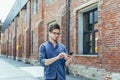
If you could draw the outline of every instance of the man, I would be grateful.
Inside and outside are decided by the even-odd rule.
[[[53,24],[55,25],[51,25],[49,29],[49,40],[40,45],[39,51],[39,55],[40,63],[44,68],[44,76],[45,80],[66,80],[65,75],[65,65],[68,66],[69,66],[71,61],[70,60],[70,56],[67,55],[67,51],[65,46],[59,42],[57,41],[59,37],[60,33],[60,26],[57,24]]]

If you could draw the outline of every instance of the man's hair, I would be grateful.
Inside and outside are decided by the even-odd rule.
[[[55,29],[59,29],[60,31],[60,26],[57,24],[52,24],[54,25],[50,25],[49,30],[49,32],[51,32]]]

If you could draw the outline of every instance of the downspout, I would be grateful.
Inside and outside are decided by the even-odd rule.
[[[16,53],[17,55],[16,51],[17,53],[16,48],[17,44],[16,46],[17,38],[17,25],[16,27],[17,21],[15,19],[15,43],[14,41],[15,45],[15,53],[12,54],[14,54],[13,57],[15,57],[14,60],[16,59]]]
[[[44,19],[44,7],[43,6],[44,2],[43,1],[45,0],[42,0],[42,22]]]
[[[7,57],[8,59],[9,51],[9,26],[8,29],[8,36],[7,47]]]
[[[31,55],[31,0],[30,1],[30,6],[29,19],[29,55],[27,57]]]
[[[66,0],[66,44],[68,52],[69,54],[70,42],[70,0]]]
[[[70,0],[66,0],[66,46],[68,51],[68,55],[70,52]],[[68,66],[66,72],[67,70],[67,74],[69,74]]]

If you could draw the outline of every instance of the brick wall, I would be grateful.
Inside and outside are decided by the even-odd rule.
[[[105,70],[109,71],[113,71],[118,72],[120,71],[119,66],[120,68],[120,61],[119,63],[120,57],[120,44],[119,46],[120,42],[120,40],[119,33],[120,35],[119,29],[120,31],[119,25],[120,25],[119,21],[120,17],[119,11],[120,7],[119,5],[120,1],[118,0],[111,0],[113,1],[103,0],[104,1],[100,0],[102,1],[98,3],[99,16],[98,25],[99,35],[98,44],[99,48],[98,55],[97,57],[85,56],[75,56],[73,62],[73,64],[77,64],[96,67],[107,69]],[[77,50],[73,48],[75,47],[74,46],[78,44],[74,44],[75,42],[73,41],[78,39],[75,37],[74,36],[74,32],[75,34],[77,30],[73,30],[72,26],[77,26],[76,23],[75,18],[77,18],[77,14],[75,15],[71,15],[71,28],[72,28],[70,32],[71,32],[71,51],[72,49]],[[84,4],[82,3],[75,3],[73,0],[71,3],[71,13],[73,13],[72,10],[73,12],[72,8],[73,9],[79,4]],[[111,4],[114,3],[116,4]],[[76,53],[75,50],[74,52]],[[75,29],[77,29],[76,27]]]
[[[70,11],[71,12],[70,17],[70,52],[74,52],[73,60],[72,65],[84,65],[84,66],[100,68],[104,69],[108,71],[120,72],[120,35],[120,27],[119,29],[120,23],[120,13],[119,15],[120,9],[120,1],[118,0],[99,0],[101,1],[95,0],[71,0],[71,4]],[[47,30],[48,24],[54,21],[58,23],[61,27],[61,30],[62,34],[59,39],[60,41],[61,42],[66,45],[66,14],[65,16],[66,10],[66,1],[64,0],[54,0],[53,2],[49,3],[48,4],[47,0],[38,0],[39,2],[38,1],[39,4],[38,13],[32,15],[33,11],[33,5],[32,7],[33,1],[31,0],[31,12],[30,11],[30,1],[28,1],[27,6],[27,15],[26,22],[23,22],[22,19],[22,10],[20,13],[20,24],[19,28],[17,28],[17,43],[15,44],[19,44],[21,47],[17,53],[17,57],[25,58],[31,60],[38,60],[38,53],[39,45],[45,41],[47,40]],[[99,31],[97,35],[98,39],[97,43],[98,49],[98,54],[95,56],[87,56],[83,55],[81,56],[78,51],[78,34],[79,36],[78,30],[79,26],[78,25],[79,22],[78,21],[79,11],[92,5],[95,5],[93,4],[97,4],[98,8],[98,22],[99,23],[95,24],[95,28]],[[36,52],[34,53],[32,53],[32,31],[34,31],[36,35]],[[6,54],[7,52],[7,48],[2,48],[2,52]],[[2,36],[3,40],[6,39],[5,34],[7,33],[7,29]],[[14,42],[13,40],[13,52],[15,52]],[[2,45],[5,47],[7,44],[5,41]],[[24,41],[24,45],[23,46],[22,41]],[[23,48],[24,46],[24,48],[23,52],[21,52]],[[31,13],[31,17],[30,14],[30,12]],[[15,26],[16,28],[17,26],[17,25]],[[10,50],[9,53],[10,55]],[[22,37],[23,35],[23,39]]]
[[[120,71],[119,66],[120,68],[120,61],[119,63],[120,57],[120,36],[119,38],[120,31],[119,33],[120,27],[119,29],[120,22],[119,24],[120,20],[120,13],[119,15],[120,8],[120,4],[119,6],[120,1],[118,0],[113,0],[109,1],[105,0],[103,1],[102,1],[100,6],[99,7],[100,12],[99,13],[99,21],[100,19],[99,27],[101,27],[101,34],[102,36],[100,38],[101,42],[100,42],[102,45],[99,44],[102,49],[101,54],[103,56],[102,61],[103,59],[103,68],[104,68],[110,71],[116,71],[116,72]],[[114,3],[116,4],[113,4]]]

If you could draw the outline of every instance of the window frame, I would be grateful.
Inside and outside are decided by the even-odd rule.
[[[17,28],[19,28],[20,24],[20,15],[18,14],[16,18],[17,20]]]
[[[96,32],[99,31],[94,29],[94,25],[98,22],[98,19],[96,23],[95,20],[94,14],[95,16],[94,12],[99,10],[97,9],[99,8],[94,8],[96,9],[92,9],[88,11],[83,13],[83,28],[84,26],[83,31],[83,54],[92,55],[96,54],[95,49],[96,45],[95,47],[96,44],[95,39]],[[93,17],[90,17],[91,16]],[[90,19],[91,18],[93,19]],[[90,21],[91,20],[93,21]]]
[[[34,31],[32,31],[32,52],[33,54],[36,53],[36,32]],[[35,38],[34,39],[34,37],[35,37]]]
[[[22,10],[22,19],[25,23],[27,19],[27,5],[25,5]]]
[[[34,0],[33,3],[33,14],[34,16],[37,12],[38,14],[38,0]]]
[[[92,10],[93,9],[98,8],[98,2],[97,1],[93,2],[91,2],[91,1],[87,3],[78,7],[78,8],[74,10],[77,11],[78,17],[78,36],[77,34],[78,38],[78,55],[82,56],[92,56],[90,55],[89,54],[85,55],[83,52],[83,44],[84,46],[83,41],[84,41],[83,38],[83,27],[84,29],[83,25],[84,27],[83,22],[83,15],[84,13]],[[93,57],[94,54],[92,54]],[[95,31],[96,31],[96,30],[95,29]],[[95,53],[95,55],[96,55],[96,54]]]
[[[56,0],[47,0],[48,5],[49,4],[55,1]]]

